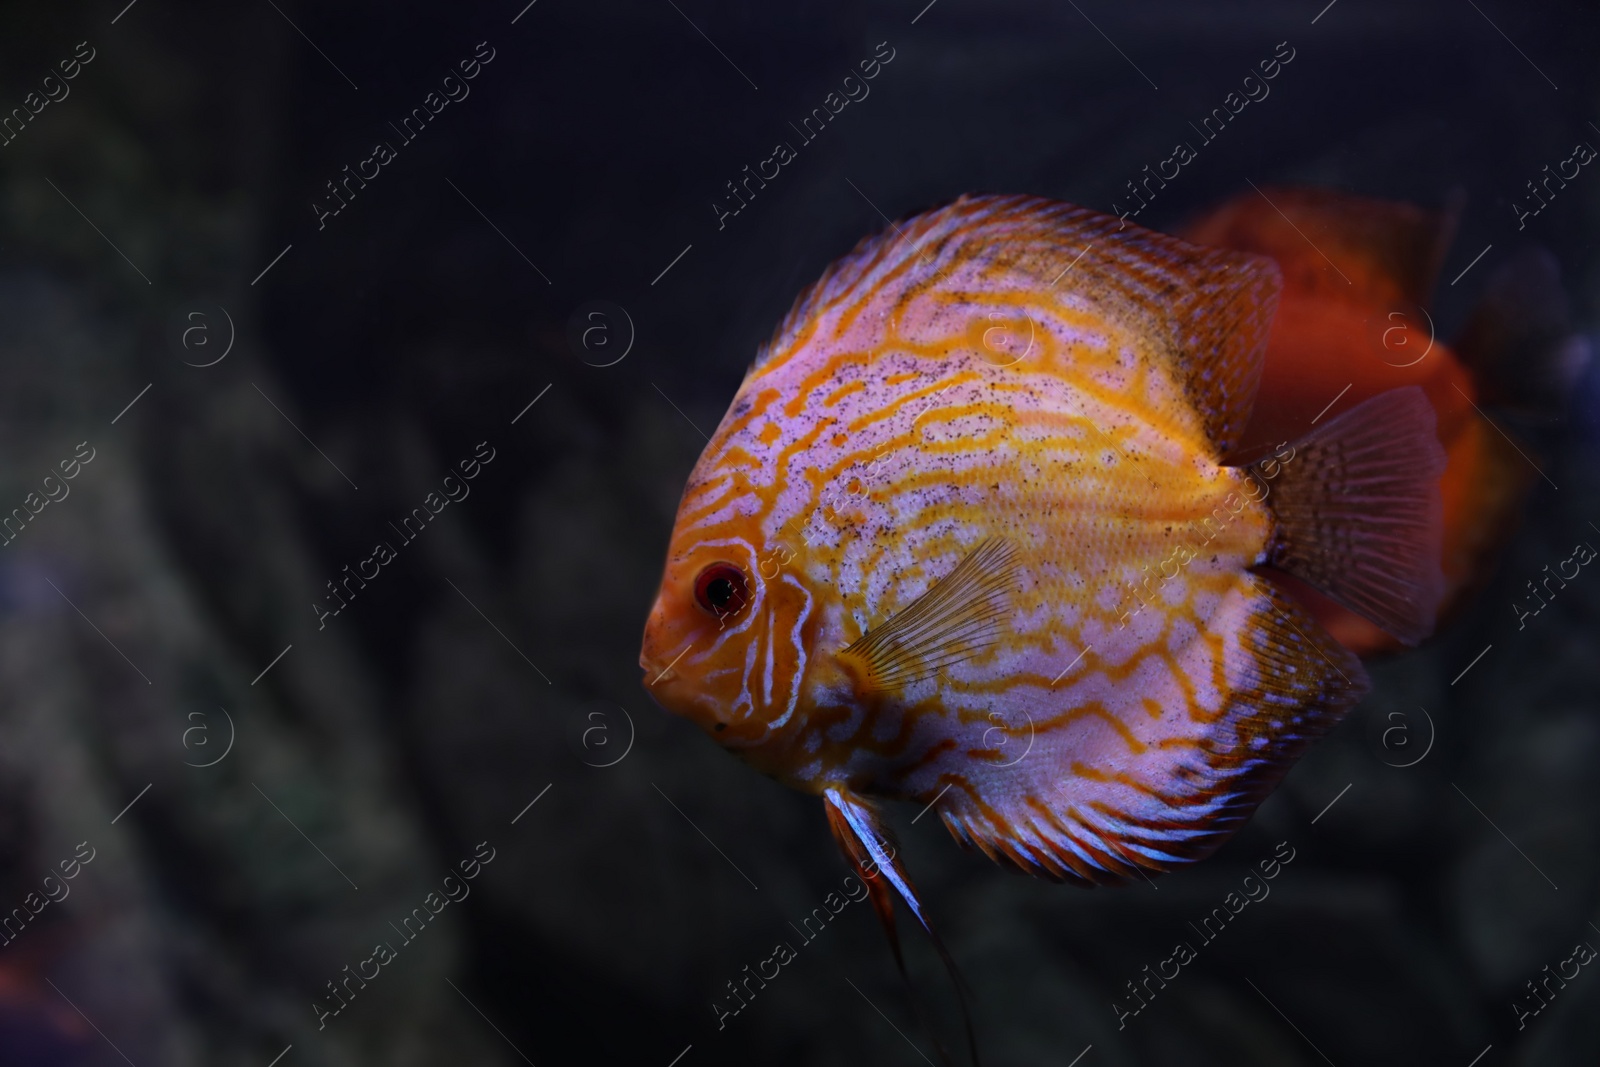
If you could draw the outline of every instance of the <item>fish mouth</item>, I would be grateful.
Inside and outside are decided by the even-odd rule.
[[[670,714],[680,714],[667,694],[661,691],[665,688],[670,689],[673,676],[671,669],[648,654],[641,651],[639,663],[642,672],[641,685],[652,702],[660,709]]]
[[[674,677],[674,669],[693,648],[698,638],[692,625],[685,625],[683,620],[675,620],[664,611],[659,602],[647,620],[640,649],[639,665],[644,674],[645,688],[652,688],[657,682],[668,681]]]
[[[667,709],[658,683],[670,684],[674,676],[671,667],[662,662],[657,662],[642,653],[640,657],[641,677],[641,684],[657,705]]]
[[[651,662],[647,654],[641,652],[640,665],[646,676],[646,687],[649,688],[662,681],[671,679],[678,664],[690,650],[692,644],[683,649],[674,659],[658,670],[655,664]],[[655,677],[649,677],[653,672]]]
[[[646,621],[638,662],[643,675],[643,682],[647,689],[667,674],[671,666],[663,653],[663,648],[670,648],[663,639],[668,637],[666,625],[659,604]]]

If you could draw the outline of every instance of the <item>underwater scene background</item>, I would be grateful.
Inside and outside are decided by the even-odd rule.
[[[914,1064],[963,1053],[955,996],[933,950],[903,924],[920,1021],[869,907],[861,907],[813,799],[765,779],[650,702],[638,670],[639,643],[684,480],[756,353],[801,289],[869,232],[967,192],[1030,193],[1080,204],[1166,232],[1253,186],[1314,186],[1459,212],[1421,337],[1457,337],[1494,276],[1535,246],[1553,255],[1579,336],[1597,334],[1600,205],[1600,14],[1592,4],[1475,2],[903,2],[754,4],[707,0],[422,3],[0,3],[0,509],[0,553],[0,1060],[14,1064]],[[987,1064],[1594,1064],[1600,1053],[1600,759],[1600,580],[1579,546],[1600,546],[1600,370],[1590,364],[1551,408],[1491,412],[1538,474],[1499,563],[1465,611],[1420,648],[1369,663],[1375,688],[1215,857],[1132,888],[1080,890],[1001,871],[905,804],[891,810],[903,852],[967,982]]]

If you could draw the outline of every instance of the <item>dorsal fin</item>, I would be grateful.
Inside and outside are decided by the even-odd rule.
[[[1278,268],[1267,258],[1226,249],[1202,247],[1075,205],[1027,196],[971,196],[913,217],[859,243],[802,294],[750,367],[751,377],[797,356],[796,346],[828,341],[850,328],[853,346],[867,347],[908,302],[932,290],[965,308],[961,322],[984,313],[983,293],[991,292],[1014,308],[1018,293],[1035,300],[1088,308],[1149,341],[1156,359],[1164,358],[1193,401],[1219,454],[1236,445],[1253,405],[1280,283]]]
[[[1380,305],[1406,301],[1425,306],[1455,229],[1455,208],[1436,213],[1408,204],[1365,198],[1327,189],[1270,187],[1241,194],[1186,226],[1179,232],[1198,243],[1270,255],[1281,267],[1287,292]]]

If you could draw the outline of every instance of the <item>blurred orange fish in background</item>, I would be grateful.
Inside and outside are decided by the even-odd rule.
[[[934,808],[956,839],[1022,871],[1082,884],[1118,884],[1206,856],[1237,830],[1300,755],[1366,693],[1364,668],[1293,599],[1254,572],[1271,563],[1409,644],[1429,635],[1442,589],[1439,477],[1444,468],[1433,408],[1418,387],[1391,390],[1313,426],[1309,416],[1242,457],[1281,279],[1268,257],[1194,245],[1071,205],[1024,197],[971,197],[914,218],[862,243],[803,294],[754,363],[686,485],[639,659],[652,697],[779,782],[822,797],[836,840],[864,878],[893,943],[891,886],[931,936],[933,931],[874,801],[899,798]]]
[[[1538,474],[1534,447],[1506,427],[1499,408],[1547,418],[1559,414],[1589,356],[1586,342],[1573,334],[1556,262],[1536,248],[1514,257],[1489,277],[1483,296],[1460,334],[1448,345],[1436,336],[1429,300],[1454,232],[1454,214],[1314,188],[1270,188],[1241,194],[1179,230],[1189,241],[1271,256],[1283,273],[1283,289],[1268,341],[1260,394],[1243,440],[1272,443],[1301,433],[1317,419],[1399,386],[1420,386],[1435,410],[1448,463],[1441,481],[1444,529],[1441,563],[1447,587],[1441,617],[1457,614],[1490,576],[1500,551],[1509,539]],[[1400,642],[1371,622],[1289,577],[1317,620],[1346,646],[1362,656],[1397,649]]]

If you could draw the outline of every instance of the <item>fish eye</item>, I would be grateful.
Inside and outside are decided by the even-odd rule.
[[[738,613],[749,600],[749,587],[745,574],[739,568],[727,563],[715,563],[703,569],[695,581],[695,598],[703,609],[720,618]]]

